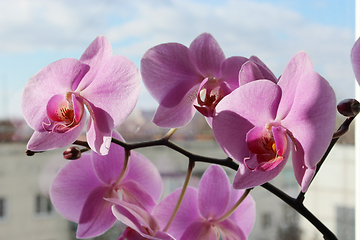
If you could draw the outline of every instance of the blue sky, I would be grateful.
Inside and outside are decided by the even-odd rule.
[[[139,66],[141,57],[145,51],[155,45],[170,41],[179,42],[188,46],[195,37],[204,32],[209,32],[216,38],[227,56],[248,56],[255,55],[265,62],[275,74],[279,76],[289,60],[297,51],[304,50],[311,56],[316,71],[328,80],[335,90],[339,101],[344,98],[354,97],[354,78],[349,59],[350,51],[354,41],[355,1],[315,0],[230,0],[226,1],[202,0],[159,0],[153,1],[143,0],[125,1],[65,0],[59,1],[37,0],[1,0],[0,6],[0,117],[21,117],[20,102],[22,89],[28,79],[43,67],[59,59],[69,57],[78,58],[94,38],[99,35],[106,35],[113,46],[113,54],[120,54],[128,57]],[[143,88],[138,104],[138,108],[155,109],[157,105]]]

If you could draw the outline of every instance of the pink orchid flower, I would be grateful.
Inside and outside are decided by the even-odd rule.
[[[211,240],[217,240],[221,234],[223,240],[237,239],[242,240],[246,239],[252,228],[255,218],[255,205],[252,198],[249,194],[236,210],[227,218],[223,219],[224,214],[228,212],[240,198],[244,191],[233,189],[224,170],[219,165],[211,165],[205,172],[202,177],[199,184],[198,190],[192,187],[188,187],[180,207],[174,220],[167,231],[170,234],[176,239],[183,240],[200,240],[204,239]],[[153,210],[153,215],[158,219],[161,229],[165,227],[171,215],[182,189],[178,189],[162,200]]]
[[[360,85],[360,37],[355,43],[351,51],[351,59],[352,65],[355,75],[357,81]]]
[[[299,52],[290,60],[277,84],[272,81],[264,80],[251,81],[243,85],[228,95],[218,104],[216,114],[213,120],[213,130],[215,138],[224,151],[231,157],[241,163],[234,180],[233,187],[239,189],[250,188],[264,183],[277,176],[286,163],[291,149],[295,176],[303,191],[306,191],[315,172],[317,164],[326,150],[331,140],[335,126],[336,102],[334,91],[326,80],[313,70],[311,60],[305,52]],[[239,76],[250,76],[253,74],[240,72]]]
[[[162,188],[162,181],[159,173],[153,164],[146,158],[142,155],[136,152],[131,152],[127,169],[125,175],[121,178],[119,178],[123,169],[124,159],[124,149],[118,145],[112,144],[108,155],[104,156],[99,155],[94,152],[90,154],[83,154],[81,158],[67,163],[59,172],[53,181],[50,193],[51,199],[56,210],[63,216],[71,221],[78,223],[77,238],[86,238],[98,236],[106,231],[115,223],[116,219],[113,215],[111,209],[112,204],[103,198],[121,198],[125,201],[135,204],[148,211],[152,210],[161,194]],[[117,132],[113,133],[119,140],[121,137]]]
[[[92,149],[102,155],[107,154],[111,141],[112,131],[120,125],[131,112],[135,106],[140,92],[141,83],[140,74],[135,64],[125,57],[118,55],[112,55],[112,49],[109,41],[103,36],[99,36],[87,48],[79,60],[70,58],[61,59],[47,66],[31,77],[24,88],[22,99],[22,110],[26,121],[35,131],[28,143],[28,149],[35,151],[49,150],[64,147],[72,143],[82,133],[86,120],[85,105],[91,115],[87,128],[87,141]]]
[[[161,44],[150,49],[145,53],[141,60],[141,72],[143,81],[149,92],[160,104],[155,114],[153,121],[157,126],[173,128],[184,126],[191,120],[197,110],[210,120],[213,115],[216,106],[223,97],[239,86],[238,79],[238,75],[241,65],[249,59],[242,57],[231,57],[226,59],[222,50],[214,38],[209,33],[203,33],[192,42],[189,48],[179,43],[171,43]]]
[[[126,225],[128,226],[121,236],[116,240],[126,240],[124,239],[133,240],[143,240],[147,239],[160,240],[176,240],[172,236],[165,232],[160,230],[160,227],[156,218],[147,211],[133,204],[122,201],[118,199],[106,199],[113,203],[112,210],[115,217]]]

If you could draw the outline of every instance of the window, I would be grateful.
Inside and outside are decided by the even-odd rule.
[[[49,198],[44,196],[40,194],[39,193],[36,197],[35,206],[35,210],[36,214],[41,215],[47,215],[52,213],[53,211],[53,207],[50,199]]]

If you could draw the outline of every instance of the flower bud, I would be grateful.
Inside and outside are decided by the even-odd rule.
[[[34,156],[36,152],[29,150],[27,150],[26,153],[27,156]]]
[[[345,99],[341,101],[340,101],[338,105],[337,104],[337,109],[339,113],[347,117],[353,117],[357,115],[359,113],[360,109],[360,103],[355,99]]]
[[[73,146],[69,148],[64,151],[63,154],[64,158],[70,160],[75,160],[80,158],[81,156],[81,152],[80,148]]]

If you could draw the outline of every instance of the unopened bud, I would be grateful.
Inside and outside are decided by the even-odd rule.
[[[33,156],[37,153],[41,153],[44,151],[35,151],[27,150],[26,153],[27,156]]]
[[[360,103],[355,99],[345,99],[341,101],[340,101],[338,105],[337,104],[337,109],[339,113],[347,117],[353,117],[357,115],[359,113],[360,109]]]
[[[26,153],[27,156],[34,156],[35,154],[36,153],[30,150],[27,150]]]
[[[81,156],[81,152],[80,148],[73,146],[69,148],[64,151],[63,154],[64,158],[70,160],[75,160],[80,158]]]

